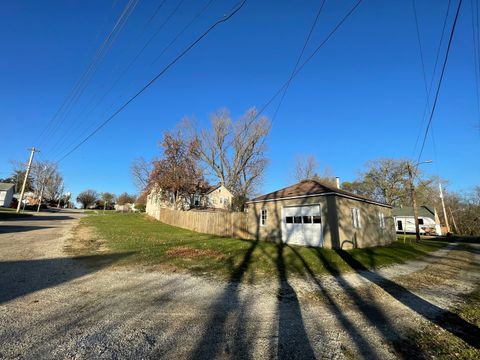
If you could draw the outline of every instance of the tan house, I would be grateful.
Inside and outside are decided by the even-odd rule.
[[[206,190],[204,194],[201,194],[201,196],[204,206],[208,208],[229,210],[232,203],[233,197],[231,192],[222,184],[218,184],[220,185],[212,186]],[[194,203],[197,204],[197,202]]]
[[[183,196],[175,202],[173,193],[154,188],[147,196],[146,211],[154,217],[159,218],[160,209],[177,209],[185,211],[194,209],[203,210],[229,210],[232,203],[233,195],[225,186],[220,184],[220,185],[211,186],[195,194],[191,194],[187,196]]]
[[[284,243],[319,247],[345,249],[369,247],[389,244],[396,240],[396,235],[391,206],[312,180],[307,180],[296,184],[253,199],[247,203],[247,207],[249,230],[253,238],[280,241]]]

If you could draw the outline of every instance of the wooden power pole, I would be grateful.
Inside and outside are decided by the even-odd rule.
[[[444,213],[445,223],[447,230],[447,234],[450,233],[450,228],[449,226],[447,214],[445,206],[443,193],[441,183],[439,183],[440,198],[442,203],[443,213]]]
[[[412,169],[410,164],[408,162],[407,167],[409,178],[410,191],[411,195],[412,205],[414,216],[415,226],[416,238],[416,242],[420,242],[420,231],[419,227],[418,214],[416,202],[415,190],[413,180],[413,174]]]
[[[20,197],[18,203],[16,212],[19,213],[21,208],[22,203],[26,185],[28,177],[30,172],[33,159],[35,152],[39,152],[35,148],[34,146],[33,148],[29,149],[31,152],[29,160],[27,166],[21,191]]]

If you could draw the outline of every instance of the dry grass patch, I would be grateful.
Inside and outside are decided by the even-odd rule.
[[[166,256],[177,257],[182,257],[193,258],[206,256],[209,257],[222,258],[223,254],[219,251],[208,249],[202,249],[187,247],[175,247],[166,251]]]
[[[65,247],[65,251],[69,254],[74,255],[82,255],[104,253],[109,252],[110,249],[106,246],[106,242],[98,236],[95,228],[81,224],[74,228],[72,236],[67,243]]]

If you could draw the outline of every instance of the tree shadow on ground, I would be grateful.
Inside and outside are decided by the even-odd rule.
[[[48,226],[25,226],[5,225],[1,225],[0,228],[0,234],[14,233],[21,232],[26,232],[35,230],[48,229],[52,227]]]
[[[421,316],[461,339],[470,345],[476,348],[480,348],[480,329],[476,326],[466,321],[456,314],[441,308],[429,302],[414,294],[404,287],[380,275],[369,270],[354,258],[346,251],[340,250],[336,250],[340,257],[354,269],[357,270],[358,274],[375,284],[397,300]]]
[[[120,260],[125,257],[130,255],[130,253],[121,253],[117,254],[101,255],[47,259],[8,261],[0,261],[0,304],[13,300],[19,297],[27,295],[37,291],[62,284],[97,271]]]
[[[20,222],[25,221],[29,221],[33,222],[38,221],[53,221],[70,220],[75,219],[77,218],[67,215],[34,215],[32,216],[28,216],[16,217],[8,219],[8,221]]]

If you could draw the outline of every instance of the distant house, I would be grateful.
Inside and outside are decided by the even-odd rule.
[[[420,234],[442,235],[442,232],[438,215],[435,209],[427,206],[419,206],[417,209]],[[395,208],[391,211],[394,217],[395,226],[397,233],[415,233],[415,225],[413,209],[412,207],[404,207],[400,208]]]
[[[10,207],[10,205],[12,201],[14,193],[15,184],[9,183],[0,183],[0,207]]]
[[[390,206],[353,193],[345,191],[337,187],[311,180],[306,180],[301,182],[256,198],[247,202],[248,222],[249,231],[253,238],[278,241],[289,244],[304,245],[318,247],[350,249],[390,244],[397,239]]]
[[[120,212],[137,212],[139,211],[135,208],[135,204],[130,203],[126,203],[122,205],[116,204],[114,206],[115,211]]]
[[[220,184],[215,186],[211,186],[202,192],[198,194],[194,195],[194,200],[193,207],[204,207],[208,209],[221,209],[228,210],[232,203],[233,195],[224,185]]]
[[[211,186],[200,190],[195,193],[182,196],[175,201],[175,195],[171,192],[156,188],[152,189],[148,195],[146,204],[147,212],[159,212],[161,208],[188,210],[229,210],[232,203],[233,195],[224,185],[220,184],[219,185]]]

